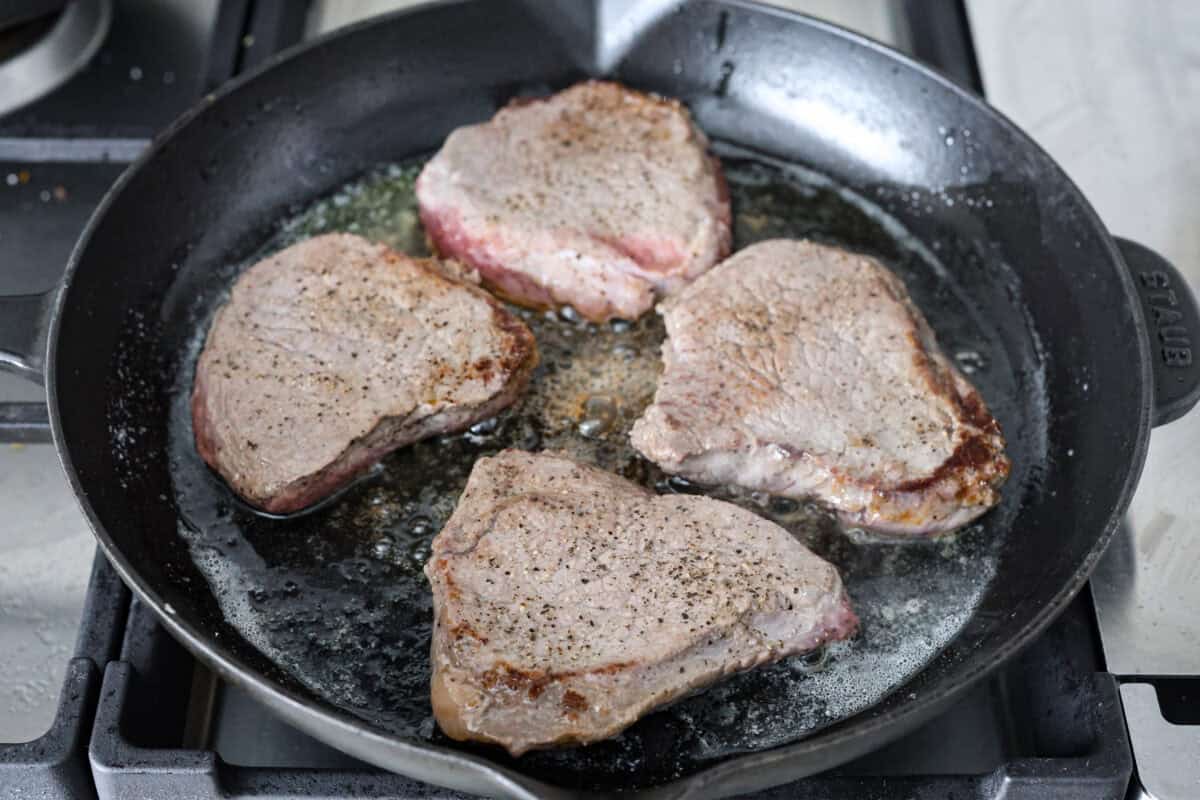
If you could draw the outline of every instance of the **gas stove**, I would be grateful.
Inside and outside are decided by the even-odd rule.
[[[95,549],[49,445],[40,392],[0,373],[0,443],[0,473],[0,672],[0,796],[125,798],[452,797],[461,796],[365,765],[298,732],[199,664],[157,624],[152,613],[131,596]],[[963,698],[950,712],[896,743],[835,770],[759,795],[774,798],[1098,798],[1199,796],[1200,717],[1195,700],[1200,648],[1186,593],[1195,550],[1184,535],[1188,512],[1174,512],[1168,498],[1143,494],[1089,587],[1030,650]],[[167,123],[213,88],[305,37],[402,2],[294,2],[253,0],[21,0],[22,19],[0,17],[0,278],[0,296],[47,291],[55,284],[84,222],[108,186]],[[829,18],[910,51],[974,91],[1006,88],[987,37],[972,36],[963,2],[841,3],[795,0],[779,3]],[[1172,464],[1185,477],[1199,466],[1194,450]],[[995,12],[972,5],[972,23],[996,25]],[[1184,421],[1187,441],[1198,442],[1195,421]],[[4,95],[17,84],[25,95]]]

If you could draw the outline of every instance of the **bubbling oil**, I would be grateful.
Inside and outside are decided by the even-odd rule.
[[[541,359],[528,392],[512,408],[462,433],[437,437],[397,450],[332,502],[303,515],[282,519],[265,516],[244,505],[202,463],[195,451],[187,398],[208,321],[204,318],[177,374],[170,423],[172,473],[182,536],[229,622],[247,641],[320,699],[397,736],[453,745],[436,730],[429,703],[430,592],[422,572],[432,539],[450,516],[476,459],[509,447],[561,451],[662,492],[704,493],[737,503],[777,522],[839,567],[862,623],[859,637],[812,656],[796,658],[734,677],[649,716],[615,739],[591,746],[526,754],[514,766],[550,779],[604,790],[669,780],[720,758],[790,742],[871,706],[916,674],[965,625],[995,571],[1000,537],[977,526],[940,541],[888,542],[847,534],[817,505],[724,487],[701,487],[665,474],[631,449],[628,430],[655,394],[664,331],[657,315],[603,324],[586,323],[570,310],[545,312],[514,308],[537,338]],[[1003,353],[987,354],[988,333],[955,291],[946,291],[947,272],[914,238],[872,204],[818,174],[753,160],[725,160],[735,214],[735,248],[769,237],[813,238],[874,254],[898,272],[929,317],[948,353],[971,352],[974,379],[992,404],[1012,396]],[[267,254],[312,235],[333,231],[353,232],[414,255],[428,254],[412,191],[419,163],[385,165],[299,211],[245,264],[231,266],[231,275]],[[208,318],[222,299],[208,302]]]

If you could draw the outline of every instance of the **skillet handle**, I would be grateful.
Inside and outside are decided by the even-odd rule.
[[[49,311],[54,295],[52,290],[41,294],[0,297],[0,371],[11,372],[39,385],[43,384],[44,343]],[[46,404],[33,402],[0,402],[0,442],[34,443],[51,441],[51,436]]]
[[[1181,273],[1161,256],[1142,245],[1118,237],[1114,237],[1136,285],[1144,316],[1151,351],[1154,380],[1154,401],[1153,426],[1160,426],[1176,420],[1192,409],[1200,399],[1200,312],[1195,296]]]

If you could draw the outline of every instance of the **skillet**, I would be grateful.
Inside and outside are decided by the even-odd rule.
[[[1002,116],[937,74],[869,40],[804,17],[733,2],[648,4],[616,25],[590,28],[590,6],[514,2],[451,2],[380,18],[310,43],[229,85],[180,119],[126,172],[99,206],[71,257],[62,285],[53,298],[7,298],[0,324],[0,363],[25,375],[45,375],[52,432],[69,479],[106,554],[127,583],[196,656],[298,727],[366,761],[455,789],[518,797],[567,796],[582,788],[602,793],[634,789],[656,797],[729,795],[783,782],[834,766],[896,738],[939,712],[1039,633],[1081,588],[1111,537],[1136,485],[1152,425],[1168,423],[1197,403],[1200,373],[1191,358],[1197,306],[1176,270],[1148,250],[1112,237],[1054,161]],[[1005,429],[1014,466],[1003,504],[965,537],[957,574],[976,591],[950,633],[904,679],[829,721],[701,754],[677,714],[653,715],[625,743],[553,758],[508,759],[489,749],[456,746],[426,727],[408,728],[351,700],[404,681],[387,673],[338,695],[307,679],[291,648],[272,652],[239,622],[228,592],[189,539],[173,410],[203,318],[237,269],[278,235],[278,223],[382,164],[407,162],[435,150],[450,129],[486,118],[515,95],[544,93],[601,74],[682,100],[751,187],[756,167],[801,174],[802,197],[865,198],[894,236],[897,267],[948,346],[986,351],[991,367],[976,378]],[[268,531],[251,544],[272,566],[303,571],[333,553],[311,552]],[[420,607],[398,594],[376,615],[403,642]],[[351,675],[378,672],[377,643],[339,651]],[[325,612],[305,601],[314,586],[303,585],[287,623],[313,626]],[[852,220],[845,238],[875,236]],[[48,328],[45,357],[37,346],[39,326]],[[905,252],[925,264],[905,271]]]

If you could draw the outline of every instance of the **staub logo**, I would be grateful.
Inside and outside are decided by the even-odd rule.
[[[1171,284],[1170,276],[1164,271],[1141,271],[1139,277],[1147,299],[1152,323],[1162,344],[1161,354],[1164,364],[1170,367],[1186,367],[1191,365],[1193,360],[1191,343],[1187,327],[1183,324],[1184,318],[1177,295]]]

